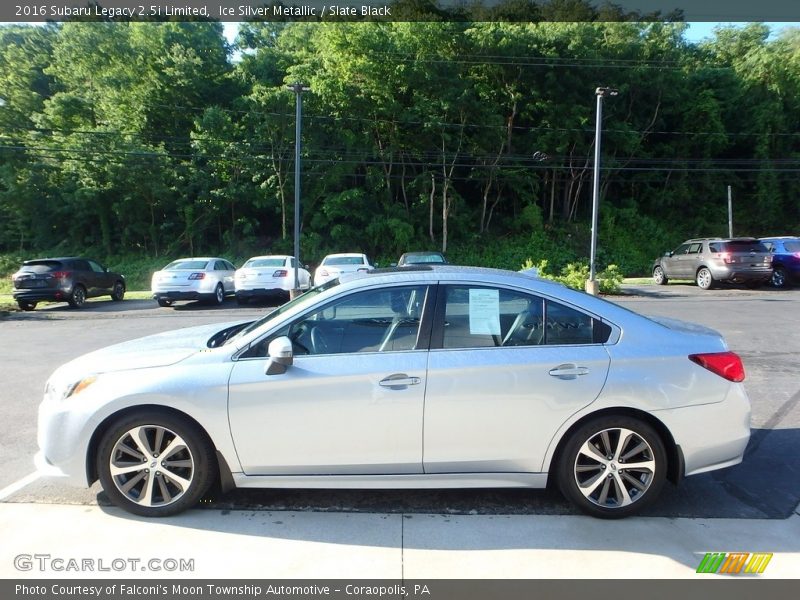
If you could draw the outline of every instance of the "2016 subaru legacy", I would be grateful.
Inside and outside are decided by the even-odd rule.
[[[99,479],[114,504],[146,517],[172,515],[194,505],[216,480],[228,488],[367,488],[544,487],[552,479],[567,498],[587,514],[610,518],[630,515],[654,501],[665,481],[739,464],[748,441],[750,411],[741,361],[714,330],[680,321],[646,318],[614,304],[523,273],[473,268],[427,266],[344,275],[297,298],[257,321],[190,328],[127,342],[85,355],[59,368],[48,381],[39,414],[39,467],[85,486]]]

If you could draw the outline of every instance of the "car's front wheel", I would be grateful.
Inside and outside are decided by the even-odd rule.
[[[163,298],[159,298],[158,297],[157,302],[160,307],[168,307],[172,306],[173,302],[171,299]]]
[[[218,473],[212,444],[198,427],[181,416],[151,409],[124,417],[108,428],[100,443],[97,458],[97,471],[104,490],[115,505],[129,512],[146,517],[160,517],[173,515],[195,505],[208,490]]]
[[[32,311],[37,307],[37,302],[19,300],[17,303],[20,309],[24,311]]]
[[[696,278],[697,285],[703,290],[708,290],[712,288],[714,284],[714,280],[712,275],[709,269],[704,266],[697,271]]]
[[[114,285],[112,290],[111,297],[113,301],[121,301],[124,299],[125,291],[125,287],[123,283],[118,281]]]
[[[655,266],[652,273],[653,279],[655,284],[660,285],[665,285],[668,283],[668,279],[661,266]]]
[[[635,418],[623,416],[611,416],[595,419],[585,424],[575,431],[566,442],[557,469],[558,484],[564,496],[583,512],[600,518],[621,518],[636,513],[656,499],[664,482],[667,468],[666,452],[662,441],[656,431],[646,423]]]

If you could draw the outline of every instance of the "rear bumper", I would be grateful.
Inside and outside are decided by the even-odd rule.
[[[69,297],[69,292],[59,289],[30,289],[18,290],[14,289],[12,293],[13,299],[16,301],[29,301],[33,302],[44,301],[67,301]]]
[[[725,281],[737,283],[748,282],[767,282],[771,279],[773,271],[771,267],[767,269],[712,269],[712,274],[717,281]]]
[[[265,298],[269,297],[282,296],[286,295],[289,291],[279,287],[273,288],[265,288],[243,289],[237,289],[235,293],[236,298],[240,299]]]
[[[153,292],[153,298],[157,300],[161,299],[178,300],[197,300],[206,298],[215,295],[212,293],[202,293],[195,291],[184,291],[180,292],[176,291],[167,291],[163,292]]]

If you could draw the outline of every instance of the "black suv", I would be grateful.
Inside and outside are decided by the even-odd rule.
[[[87,298],[108,295],[115,301],[122,301],[126,290],[125,278],[121,275],[110,271],[97,262],[90,259],[75,257],[48,258],[25,261],[18,271],[12,275],[14,299],[22,310],[33,311],[39,301],[68,302],[71,307],[78,308],[83,306]]]

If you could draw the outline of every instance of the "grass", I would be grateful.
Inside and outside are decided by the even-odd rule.
[[[631,278],[625,278],[623,281],[624,284],[637,285],[643,285],[654,284],[654,283],[651,277],[633,277]]]

